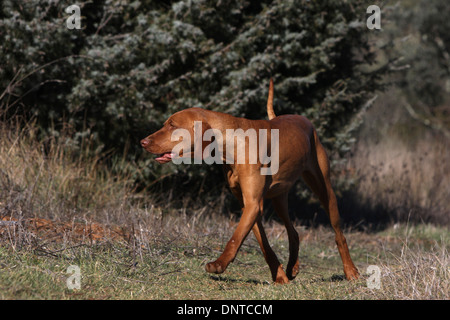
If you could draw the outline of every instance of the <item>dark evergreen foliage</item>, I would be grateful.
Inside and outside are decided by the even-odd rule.
[[[236,0],[196,1],[139,1],[105,0],[81,3],[81,30],[66,28],[66,9],[73,1],[37,0],[3,0],[0,9],[0,95],[0,105],[9,107],[9,113],[18,112],[36,116],[44,135],[57,135],[67,124],[77,133],[71,142],[76,149],[86,139],[96,142],[99,151],[110,151],[119,156],[127,149],[127,160],[136,161],[136,180],[151,182],[169,170],[185,170],[180,168],[162,168],[147,156],[142,157],[139,140],[158,128],[170,114],[188,107],[200,107],[255,119],[267,118],[265,107],[269,78],[275,81],[275,110],[277,114],[294,113],[306,115],[314,124],[335,161],[351,147],[354,124],[351,120],[379,87],[381,71],[368,68],[375,58],[369,49],[366,8],[368,4],[359,0],[240,1]],[[193,179],[200,184],[202,173],[190,176],[185,172],[183,179]],[[191,168],[187,170],[215,170],[208,168]]]

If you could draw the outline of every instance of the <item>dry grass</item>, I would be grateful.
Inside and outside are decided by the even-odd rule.
[[[369,213],[375,216],[367,218],[373,221],[389,216],[391,221],[398,221],[431,222],[437,224],[450,225],[450,208],[448,200],[450,196],[450,161],[449,137],[441,132],[429,130],[408,116],[401,104],[402,102],[397,96],[398,92],[391,90],[389,94],[384,95],[366,115],[365,125],[354,151],[349,159],[347,168],[357,182],[353,194],[354,200],[364,209],[363,216]]]
[[[359,179],[356,188],[357,194],[362,197],[362,201],[368,203],[370,207],[381,206],[381,210],[396,213],[395,220],[407,221],[408,216],[416,221],[430,221],[450,224],[448,200],[450,196],[450,178],[450,164],[442,159],[450,159],[450,150],[444,146],[444,142],[431,144],[426,141],[419,141],[415,150],[410,150],[397,140],[392,139],[382,144],[374,145],[360,145],[358,152],[352,159],[352,165],[356,167],[355,174]]]
[[[270,273],[254,238],[250,236],[243,245],[236,259],[223,275],[210,275],[204,272],[204,265],[219,255],[232,231],[236,221],[205,218],[200,211],[190,216],[175,211],[163,214],[162,210],[154,208],[152,212],[143,210],[130,238],[121,240],[101,239],[95,242],[68,236],[64,242],[55,243],[31,229],[19,228],[15,229],[9,228],[10,237],[0,237],[0,299],[21,298],[30,299],[199,299],[244,300],[279,299],[283,300],[322,299],[449,299],[450,276],[448,246],[448,230],[427,226],[397,226],[378,234],[346,231],[351,254],[362,276],[357,282],[344,281],[342,266],[331,229],[322,227],[308,230],[297,226],[302,238],[300,253],[300,272],[296,279],[286,286],[271,285]],[[270,241],[281,261],[286,262],[288,257],[288,244],[285,229],[274,221],[265,224]],[[82,272],[81,289],[77,291],[68,290],[66,286],[68,265],[78,265]],[[367,284],[366,270],[371,264],[380,268],[381,289],[370,289]],[[13,237],[30,238],[29,246],[18,247]]]
[[[450,256],[446,246],[436,246],[428,250],[416,250],[409,247],[405,246],[399,256],[393,256],[391,264],[382,263],[381,268],[381,281],[384,287],[380,291],[380,298],[391,299],[413,300],[418,299],[441,299],[446,300],[450,299]]]
[[[64,143],[63,137],[59,141],[52,139],[42,142],[36,139],[37,130],[32,124],[28,124],[23,127],[6,125],[0,122],[0,216],[13,216],[20,218],[40,217],[55,220],[69,220],[73,218],[110,220],[116,222],[120,222],[122,217],[126,214],[127,204],[132,196],[132,181],[124,175],[114,175],[100,161],[101,157],[88,156],[89,143],[81,147],[81,152],[75,153],[73,147]]]

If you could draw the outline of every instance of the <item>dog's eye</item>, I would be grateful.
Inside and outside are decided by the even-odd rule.
[[[168,123],[169,127],[174,128],[176,127],[172,121],[169,121]]]

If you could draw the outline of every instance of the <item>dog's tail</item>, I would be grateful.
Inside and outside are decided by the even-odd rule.
[[[273,109],[273,81],[271,77],[270,81],[268,97],[267,106],[267,112],[269,120],[270,120],[276,117],[276,116]]]

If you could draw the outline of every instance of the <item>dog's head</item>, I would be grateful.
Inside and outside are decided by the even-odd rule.
[[[202,140],[203,134],[210,127],[205,118],[203,109],[197,108],[190,108],[178,112],[169,117],[161,129],[145,138],[140,141],[142,147],[147,151],[158,156],[154,159],[160,163],[165,163],[169,162],[176,157],[194,157],[194,144],[199,142],[203,150],[206,146]],[[201,131],[194,132],[195,125],[200,130],[199,122],[201,122]],[[194,141],[200,137],[200,141]]]

